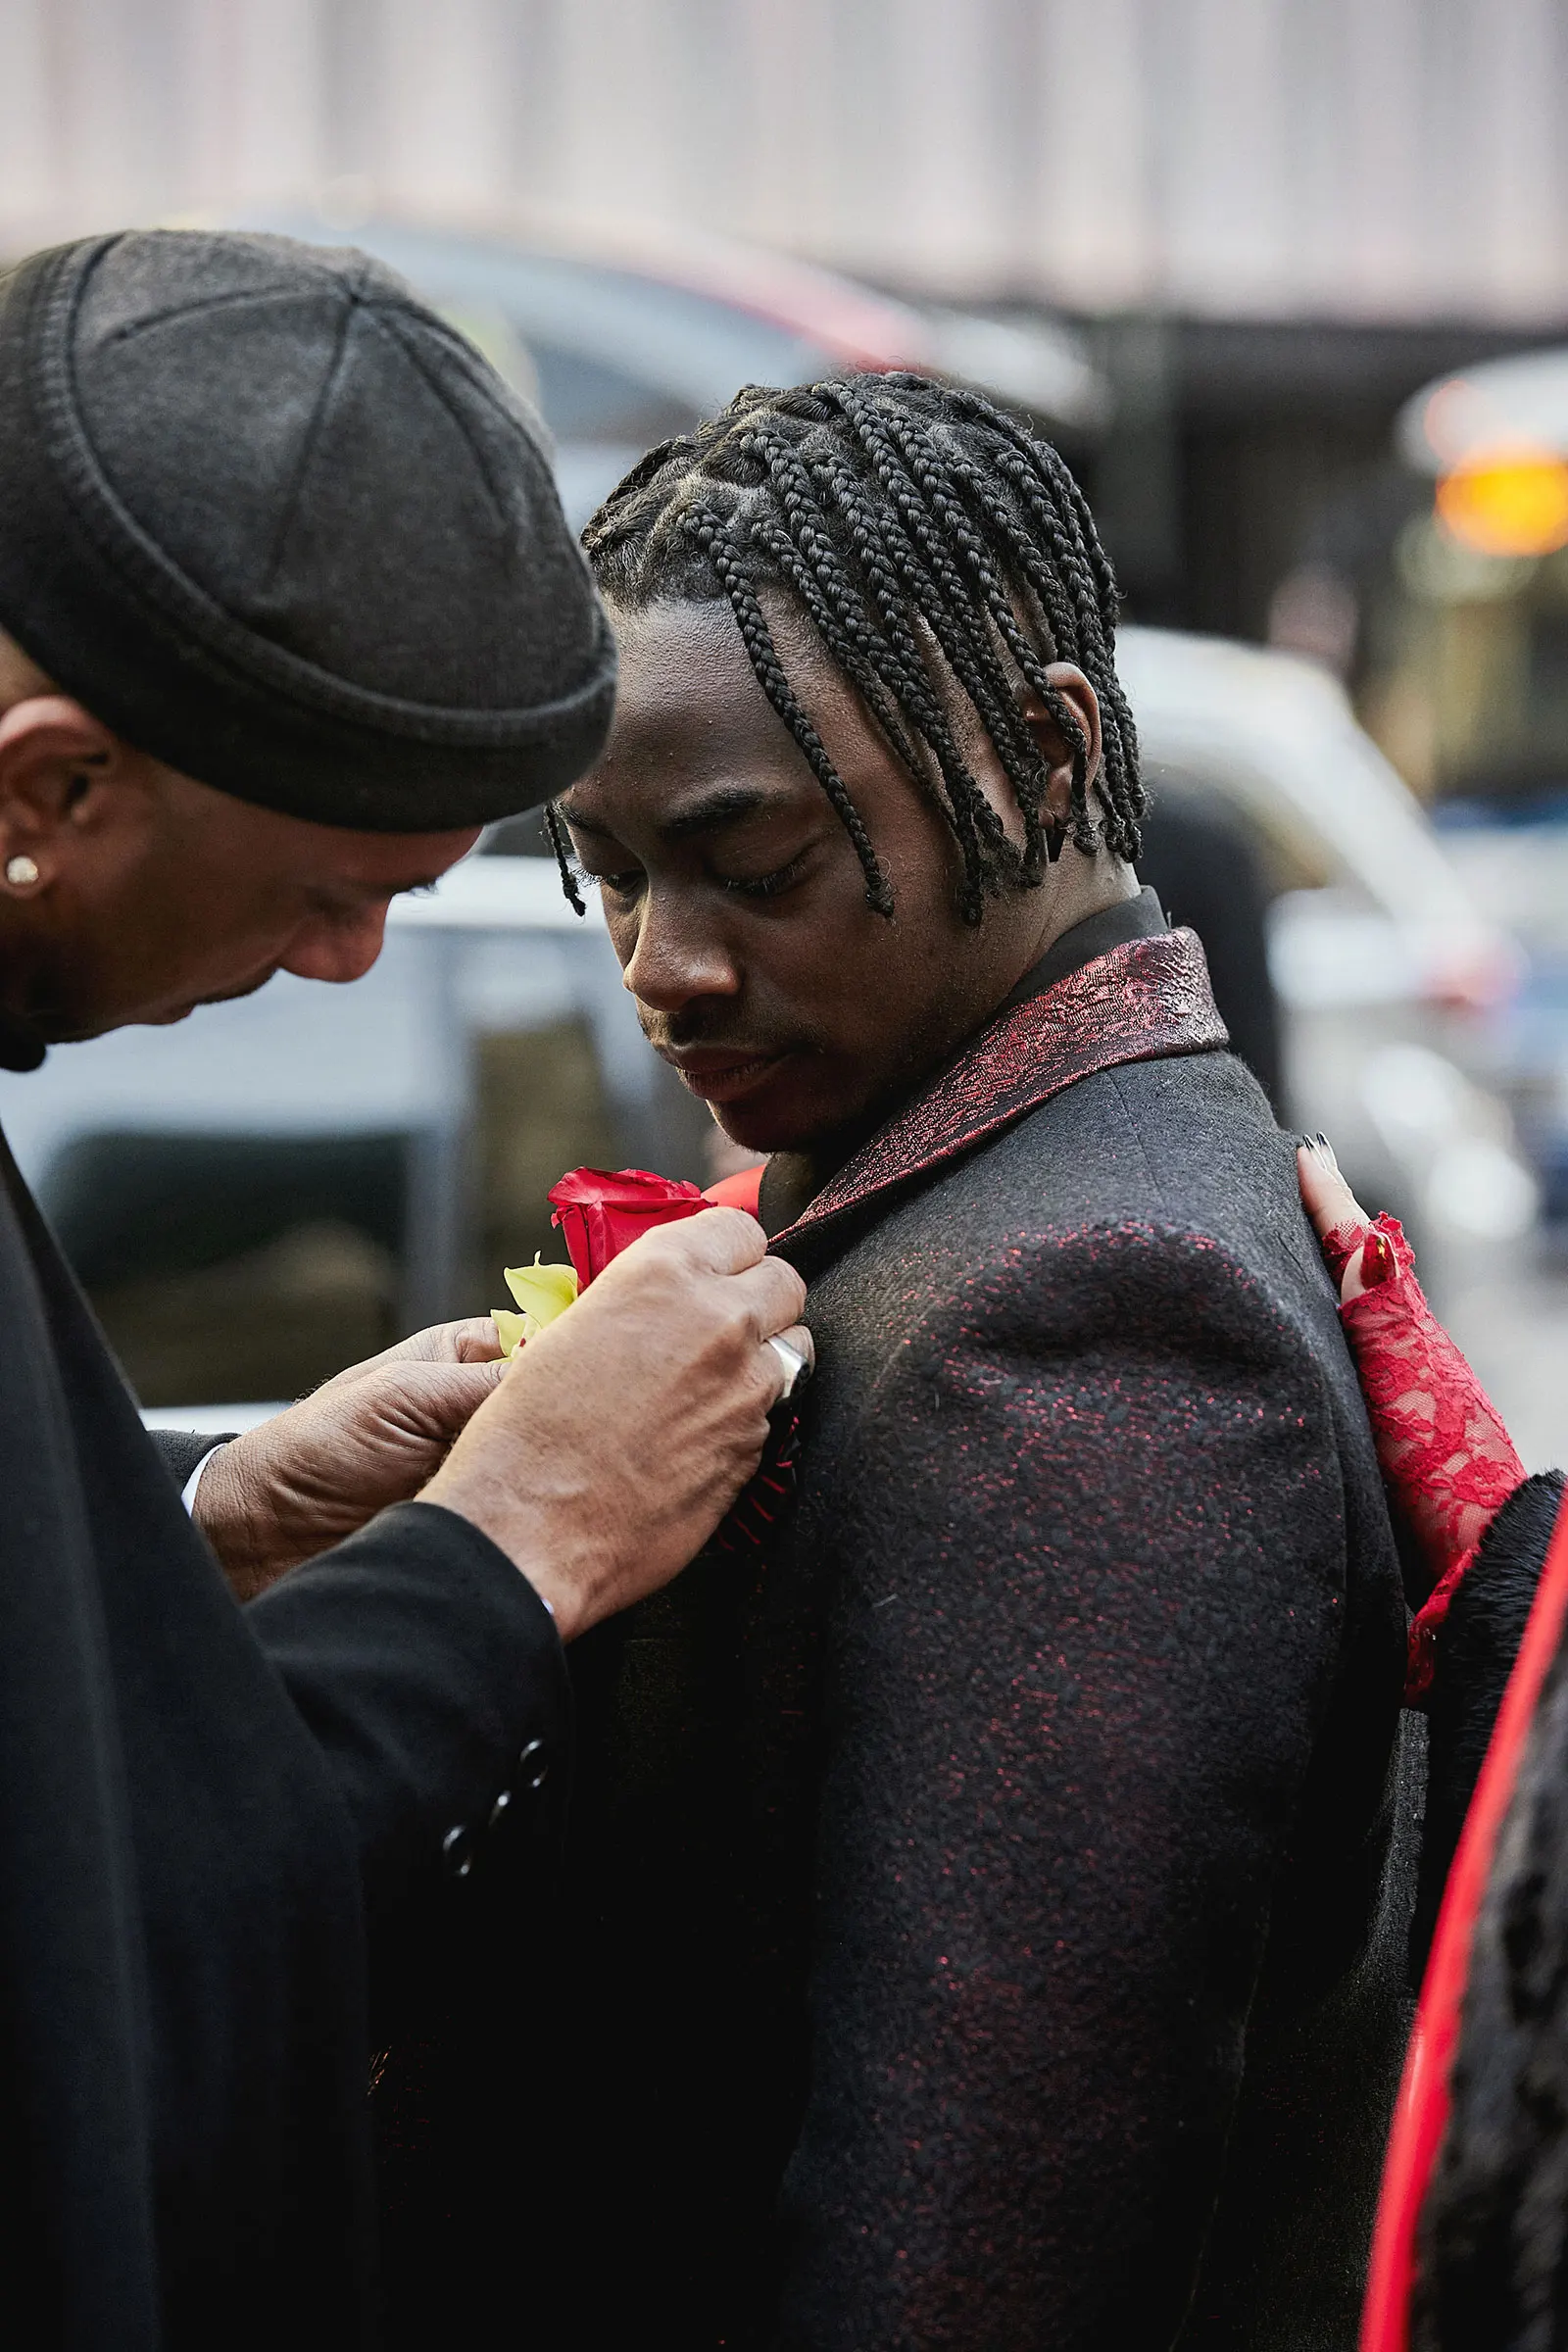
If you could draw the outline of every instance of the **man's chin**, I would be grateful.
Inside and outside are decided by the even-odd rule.
[[[128,1006],[90,1011],[80,1007],[35,1015],[32,1022],[39,1036],[49,1045],[89,1042],[128,1026],[169,1026],[177,1024],[205,1006],[232,1003],[254,995],[273,976],[271,969],[237,986],[212,994],[182,999],[171,1004]]]
[[[741,1101],[710,1105],[715,1124],[734,1145],[758,1155],[788,1153],[843,1160],[882,1125],[904,1098],[902,1093],[868,1099],[846,1090],[849,1100],[827,1100],[826,1091],[791,1086],[781,1073],[780,1082]]]
[[[716,1126],[737,1147],[762,1156],[778,1152],[809,1152],[835,1135],[841,1122],[814,1108],[783,1099],[771,1102],[765,1093],[760,1093],[757,1099],[710,1106]]]

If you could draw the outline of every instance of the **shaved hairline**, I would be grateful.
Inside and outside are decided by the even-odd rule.
[[[0,627],[0,712],[20,702],[57,693],[60,689]]]

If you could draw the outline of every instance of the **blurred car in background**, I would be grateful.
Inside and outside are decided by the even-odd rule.
[[[1452,864],[1483,916],[1514,938],[1522,951],[1519,985],[1499,1005],[1487,1035],[1491,1063],[1540,1189],[1545,1231],[1559,1252],[1568,1240],[1568,350],[1545,350],[1477,365],[1428,385],[1406,405],[1397,425],[1397,448],[1418,502],[1392,548],[1393,590],[1382,616],[1364,700],[1389,720],[1390,743],[1425,795]]]

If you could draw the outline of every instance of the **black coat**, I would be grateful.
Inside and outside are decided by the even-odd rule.
[[[773,1244],[808,1275],[818,1356],[794,1516],[752,1559],[707,1557],[672,1590],[578,1645],[579,1755],[563,1981],[553,2009],[565,2070],[541,2128],[559,2198],[539,2210],[561,2299],[530,2341],[581,2348],[646,2342],[831,2352],[1071,2352],[1191,2347],[1350,2347],[1380,2159],[1407,2017],[1402,1960],[1409,1886],[1389,1865],[1413,1826],[1396,1793],[1405,1606],[1369,1433],[1327,1279],[1298,1203],[1292,1147],[1224,1041],[1191,933],[1152,935],[1149,901],[1081,928],[1069,945],[932,1090],[898,1115]]]
[[[11,2339],[75,2352],[226,2352],[278,2344],[348,2352],[372,2338],[375,2240],[368,2105],[367,1955],[391,2009],[413,1964],[463,1933],[463,1909],[547,1802],[531,1786],[566,1741],[564,1657],[546,1610],[497,1548],[452,1513],[409,1504],[291,1576],[243,1613],[234,1603],[11,1159],[0,1146],[0,2278]],[[494,1837],[486,1827],[502,1791],[514,1792]]]

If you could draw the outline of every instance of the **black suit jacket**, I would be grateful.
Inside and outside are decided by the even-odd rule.
[[[543,1762],[564,1762],[566,1690],[563,1655],[547,1611],[502,1554],[466,1522],[430,1506],[407,1505],[288,1578],[244,1612],[235,1605],[13,1163],[0,1147],[0,2267],[14,2332],[72,2352],[363,2345],[374,2334],[375,2224],[369,2166],[368,1956],[389,2004],[406,1985],[413,1951],[454,1939],[495,1855],[537,1826]]]
[[[1390,1869],[1405,1608],[1369,1434],[1327,1280],[1298,1203],[1292,1148],[1224,1040],[1191,933],[1128,939],[1008,1009],[774,1241],[809,1279],[819,1370],[805,1402],[803,1474],[794,1516],[751,1557],[707,1557],[666,1594],[578,1645],[579,1769],[560,2027],[568,2069],[547,2131],[564,2195],[549,2227],[564,2296],[540,2343],[773,2345],[795,2352],[1147,2348],[1351,2346],[1377,2170],[1406,2025],[1402,1949],[1407,1890]]]

